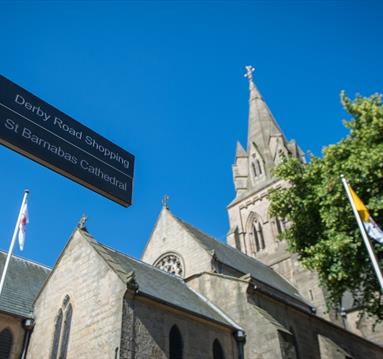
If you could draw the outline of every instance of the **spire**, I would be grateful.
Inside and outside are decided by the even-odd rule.
[[[248,137],[249,143],[251,138],[255,136],[258,137],[262,133],[266,145],[268,141],[270,136],[275,135],[282,135],[282,131],[277,123],[267,105],[253,81],[253,77],[254,67],[250,66],[246,66],[246,72],[245,77],[247,77],[249,81],[249,128]]]
[[[247,152],[251,155],[255,150],[262,159],[262,160],[265,171],[266,178],[271,178],[271,169],[274,165],[274,160],[270,150],[270,141],[271,137],[281,137],[285,143],[286,142],[282,132],[263,98],[254,83],[253,78],[254,67],[250,66],[246,66],[246,72],[245,77],[247,77],[249,82],[249,108],[248,137]]]

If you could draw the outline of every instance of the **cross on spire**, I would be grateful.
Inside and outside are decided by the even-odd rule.
[[[78,224],[78,228],[81,229],[85,229],[85,224],[87,220],[88,216],[87,218],[87,215],[83,214],[83,215],[80,220]]]
[[[170,198],[167,194],[165,195],[164,195],[162,200],[162,204],[164,208],[168,209],[168,203]]]
[[[255,68],[253,66],[249,65],[247,66],[245,66],[247,72],[245,72],[247,73],[243,76],[246,77],[250,80],[248,81],[252,81],[253,77],[253,75],[252,75],[255,70]]]

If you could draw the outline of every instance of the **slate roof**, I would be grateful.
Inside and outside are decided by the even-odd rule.
[[[192,313],[196,315],[219,323],[229,327],[234,328],[235,326],[211,304],[209,304],[187,286],[181,278],[163,271],[153,266],[135,259],[101,244],[92,239],[90,242],[95,249],[121,278],[125,282],[127,277],[134,271],[135,279],[138,285],[138,293],[164,303]]]
[[[214,251],[215,256],[218,261],[244,274],[250,274],[253,278],[279,290],[280,291],[306,303],[306,301],[301,297],[296,289],[282,277],[272,269],[254,258],[250,257],[238,250],[215,239],[202,232],[179,218],[174,217],[207,251]]]
[[[4,285],[3,291],[0,296],[0,311],[25,318],[31,317],[33,303],[39,291],[43,285],[51,270],[46,267],[21,258],[20,257],[12,256],[10,261],[6,278]],[[6,259],[6,253],[1,251],[0,252],[0,273],[2,273]]]

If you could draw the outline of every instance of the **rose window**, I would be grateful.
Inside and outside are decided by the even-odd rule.
[[[160,269],[172,274],[182,277],[184,273],[183,266],[181,258],[174,254],[168,254],[158,260],[155,265],[157,267]]]

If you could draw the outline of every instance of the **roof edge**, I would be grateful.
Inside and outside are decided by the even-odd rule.
[[[85,230],[80,229],[77,225],[71,234],[55,263],[50,272],[39,291],[37,293],[32,305],[33,309],[36,302],[40,296],[43,290],[45,289],[46,285],[50,279],[64,254],[64,253],[76,234],[77,233],[84,238],[84,239],[89,240],[83,236],[82,232],[86,233],[91,239],[93,237]]]
[[[52,270],[52,267],[50,267],[44,264],[42,264],[36,261],[32,260],[19,256],[12,254],[12,259],[16,259],[33,264],[34,265],[44,268],[50,271]],[[4,253],[6,257],[8,254],[9,253],[5,251],[0,249],[0,253]]]
[[[153,296],[149,294],[142,292],[139,289],[136,294],[137,295],[151,300],[157,303],[170,307],[174,308],[180,311],[188,314],[216,324],[217,325],[232,329],[237,329],[236,327],[232,326],[231,322],[225,323],[208,317],[202,314],[197,313],[193,311],[177,305],[171,303]],[[190,287],[185,284],[186,286],[190,291]],[[223,319],[227,320],[225,317]]]

